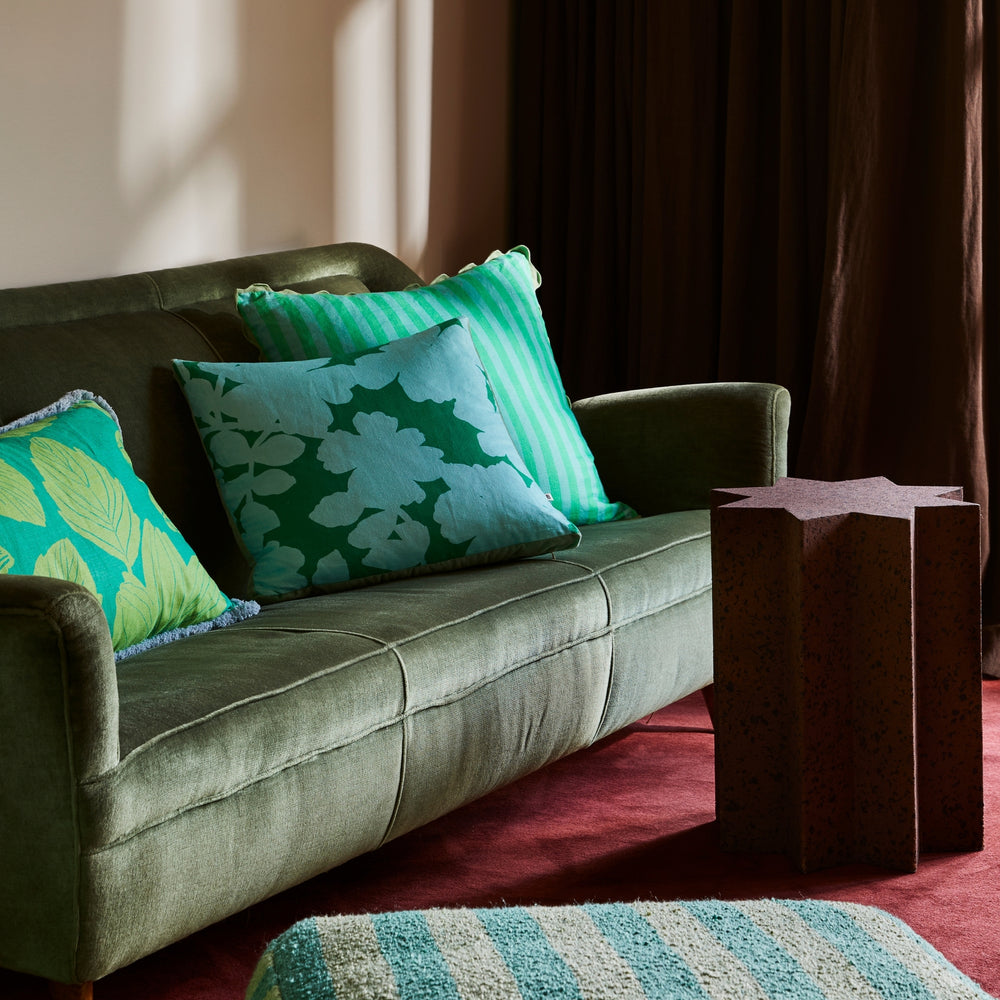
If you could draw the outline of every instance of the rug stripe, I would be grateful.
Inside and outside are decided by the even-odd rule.
[[[826,996],[836,996],[839,992],[859,1000],[881,1000],[882,996],[855,967],[844,962],[841,951],[812,927],[797,913],[779,900],[755,900],[733,903],[768,934],[812,976]]]
[[[446,960],[462,1000],[478,1000],[485,997],[491,1000],[520,1000],[521,996],[515,978],[494,945],[484,926],[473,911],[465,909],[438,909],[424,911],[428,926]]]
[[[265,952],[257,966],[246,992],[246,1000],[280,1000],[280,995],[278,991],[273,965],[273,960],[270,952]]]
[[[716,936],[712,934],[696,916],[686,910],[681,903],[640,903],[632,904],[655,929],[668,946],[674,949],[692,971],[711,1000],[769,1000],[768,996],[744,963],[733,955]]]
[[[617,1000],[646,1000],[646,994],[631,967],[611,945],[585,910],[578,907],[558,907],[534,906],[527,910],[543,930],[549,941],[560,954],[576,977],[583,1000],[601,1000],[613,996]]]
[[[428,927],[426,919],[421,913],[413,911],[373,915],[372,921],[383,955],[391,967],[400,1000],[459,1000],[460,996],[447,965]]]
[[[365,914],[314,918],[321,938],[323,957],[333,982],[339,985],[344,995],[358,1000],[398,998],[393,972],[381,951],[371,918]]]
[[[884,911],[861,904],[837,903],[837,907],[849,914],[855,924],[867,933],[898,961],[910,968],[923,979],[928,990],[941,1000],[994,1000],[977,984],[959,971],[946,957],[899,919]]]
[[[549,942],[539,925],[522,906],[504,909],[480,909],[476,912],[514,977],[523,997],[543,997],[547,1000],[582,1000],[576,978],[570,968]]]
[[[934,1000],[934,995],[917,976],[868,933],[858,934],[858,925],[847,912],[834,906],[816,906],[812,900],[791,900],[786,904],[801,915],[810,925],[834,944],[866,977],[876,988],[888,996],[904,996],[913,1000]]]
[[[873,906],[813,900],[721,900],[595,904],[573,907],[543,906],[479,909],[438,909],[374,915],[323,917],[300,921],[268,946],[247,988],[246,1000],[538,1000],[641,1000],[842,1000],[993,1000],[904,922]]]
[[[818,985],[794,958],[788,954],[743,913],[730,904],[718,900],[689,901],[682,904],[703,922],[708,929],[742,961],[750,967],[763,990],[774,1000],[786,1000],[790,996],[795,996],[797,1000],[825,1000]]]
[[[650,997],[683,1000],[709,1000],[708,995],[691,969],[672,948],[668,946],[647,920],[630,905],[618,904],[584,905],[587,911],[598,927],[617,951],[631,966],[642,987]]]
[[[298,922],[272,943],[271,949],[274,972],[280,994],[295,997],[306,996],[313,1000],[338,1000],[323,956],[321,940],[314,919],[308,918]]]

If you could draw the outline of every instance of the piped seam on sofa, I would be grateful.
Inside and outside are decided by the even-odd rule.
[[[191,810],[223,800],[289,770],[350,746],[382,731],[405,725],[406,720],[425,711],[453,704],[500,679],[539,661],[614,634],[617,629],[648,616],[659,613],[697,598],[709,590],[710,586],[681,598],[667,602],[615,625],[595,630],[584,637],[568,641],[557,647],[540,654],[524,658],[447,695],[408,707],[395,717],[327,745],[282,762],[242,783],[201,798],[116,838],[99,849],[89,852],[87,856],[96,856]],[[401,772],[398,791],[401,795],[403,776]],[[398,799],[392,813],[398,808]]]
[[[221,801],[284,772],[350,746],[380,732],[404,725],[406,720],[430,709],[439,708],[457,702],[496,681],[542,660],[580,646],[588,644],[608,635],[613,630],[605,627],[582,638],[571,640],[541,654],[524,658],[471,684],[452,692],[447,696],[408,707],[394,717],[319,748],[315,748],[279,763],[247,780],[223,790],[205,796],[165,815],[121,835],[98,849],[88,852],[88,856],[96,856],[123,843],[144,832],[171,820],[193,809]]]
[[[243,782],[220,791],[206,795],[166,814],[135,827],[96,849],[86,852],[86,856],[95,857],[165,823],[196,809],[222,801],[285,772],[319,759],[331,753],[344,749],[373,735],[402,725],[405,715],[401,714],[389,721],[375,725],[344,739],[285,761]]]
[[[392,653],[414,642],[447,628],[470,621],[492,611],[568,585],[594,579],[600,586],[605,597],[608,618],[605,625],[509,665],[506,669],[481,677],[476,684],[491,683],[511,670],[519,669],[522,665],[602,636],[703,594],[712,588],[710,584],[653,607],[646,608],[619,622],[613,622],[610,593],[602,575],[606,570],[597,571],[578,563],[559,560],[563,564],[584,570],[587,575],[558,583],[497,603],[397,640],[387,641],[357,630],[312,628],[251,624],[244,630],[283,631],[310,634],[324,633],[336,635],[351,635],[378,644],[376,648],[295,681],[280,688],[268,690],[222,707],[197,719],[158,734],[130,751],[121,761],[119,766],[173,735],[210,723],[213,719],[246,705],[280,696],[296,688],[323,678],[337,671],[348,668],[385,653]],[[459,697],[478,688],[474,685],[450,692],[449,697]],[[606,568],[614,568],[639,560],[642,556],[619,561]],[[673,542],[649,553],[650,555],[665,551],[679,543]],[[361,731],[356,738],[362,738],[368,731]],[[83,784],[100,781],[100,776]],[[430,704],[447,704],[441,701]]]
[[[388,642],[362,632],[337,629],[329,630],[292,626],[267,626],[257,617],[239,625],[240,630],[282,631],[310,633],[316,631],[340,632],[370,639],[375,642],[386,643],[386,649],[391,648],[397,642],[407,642],[474,619],[498,609],[568,586],[572,586],[591,579],[597,579],[601,587],[608,593],[602,575],[607,572],[663,553],[678,546],[701,540],[710,536],[710,528],[694,533],[608,564],[597,569],[569,558],[562,557],[560,553],[552,553],[548,559],[553,565],[569,566],[582,571],[584,575],[546,585],[490,604],[467,614],[441,622],[425,630],[408,635],[406,639]],[[309,678],[294,683],[302,683]]]
[[[396,792],[392,810],[384,832],[379,842],[380,846],[384,843],[394,825],[402,804],[406,775],[406,763],[408,756],[408,748],[407,729],[406,725],[400,725],[400,759]],[[409,681],[405,660],[397,648],[394,652],[399,667],[403,690],[402,694],[404,707],[409,705]]]
[[[367,738],[375,733],[401,723],[413,715],[432,707],[439,707],[459,700],[487,685],[540,659],[563,652],[602,637],[612,631],[606,626],[536,654],[524,657],[480,678],[474,683],[451,691],[447,696],[409,707],[404,700],[404,709],[389,719],[378,722],[345,736],[339,740],[278,765],[276,772],[323,754],[344,748]],[[413,640],[407,639],[356,658],[355,662],[360,662],[368,657],[386,652],[393,653],[399,663],[404,661],[400,650]],[[266,697],[274,697],[282,692],[269,692],[260,698],[248,699],[197,720],[206,722],[212,718]],[[177,727],[138,747],[123,760],[122,765],[130,760],[138,751],[162,741],[170,735],[183,731],[185,727]],[[80,783],[84,786],[99,783],[105,775]],[[223,797],[232,792],[224,791],[207,800]],[[308,681],[301,681],[283,690],[290,690]],[[249,784],[261,779],[258,775]],[[339,630],[309,630],[335,632]],[[325,673],[312,676],[323,677]]]
[[[682,597],[645,610],[615,623],[613,630],[617,630],[669,609],[701,597],[712,590],[712,584],[710,583],[698,589],[687,593]]]
[[[614,633],[612,632],[611,645],[603,703],[601,714],[597,727],[591,735],[590,742],[595,738],[596,734],[601,731],[608,709],[615,680],[615,644]],[[613,628],[614,616],[613,604],[609,588],[603,576],[603,571],[595,574],[603,590],[605,597],[607,621],[609,630]],[[590,568],[571,559],[562,560],[583,569]]]
[[[137,275],[143,279],[151,285],[156,297],[156,303],[159,310],[166,311],[163,300],[161,289],[151,273],[147,272],[142,272]]]
[[[705,530],[616,561],[597,570],[570,559],[552,559],[552,565],[570,566],[586,574],[558,581],[506,599],[411,634],[402,639],[387,641],[357,630],[309,628],[283,625],[269,626],[254,618],[235,626],[241,631],[253,631],[339,634],[356,636],[377,644],[377,648],[339,662],[323,670],[298,679],[282,687],[262,692],[222,707],[191,721],[157,734],[134,748],[120,760],[119,767],[159,743],[177,734],[209,723],[218,716],[226,714],[245,705],[279,696],[293,689],[392,650],[399,646],[466,622],[510,605],[589,580],[596,580],[604,592],[606,601],[610,602],[602,573],[660,554],[680,545],[707,537],[711,531]],[[695,594],[687,594],[680,598],[656,608],[646,609],[626,621],[610,625],[611,619],[605,628],[618,627],[658,612]],[[96,783],[103,776],[98,776],[83,783]],[[573,641],[587,641],[589,634]]]
[[[217,347],[212,343],[203,330],[188,318],[184,316],[174,309],[167,308],[164,302],[162,291],[156,279],[148,272],[143,272],[142,276],[148,280],[155,290],[158,306],[161,311],[172,316],[186,325],[197,334],[201,341],[205,344],[217,361],[225,360],[220,353]]]
[[[386,652],[391,652],[396,646],[426,637],[444,629],[467,622],[495,610],[570,585],[575,585],[593,578],[596,574],[590,570],[588,576],[576,576],[569,580],[560,581],[489,605],[463,616],[456,617],[419,632],[414,632],[399,640],[385,640],[353,629],[330,629],[284,625],[263,625],[257,617],[233,626],[241,631],[288,632],[303,634],[315,634],[320,633],[355,636],[377,644],[377,648],[337,662],[329,667],[298,679],[279,688],[273,688],[224,706],[198,718],[160,733],[133,748],[119,761],[119,766],[144,750],[176,734],[208,723],[216,717],[227,713],[243,705],[272,698]],[[83,783],[99,781],[102,775]]]
[[[72,731],[69,702],[70,679],[67,667],[68,657],[62,629],[57,627],[57,637],[60,659],[60,668],[63,690],[63,707],[69,775],[72,791],[71,811],[74,843],[74,886],[73,890],[74,924],[74,937],[71,962],[74,977],[79,976],[80,962],[80,948],[82,933],[83,866],[81,862],[83,855],[80,832],[80,785],[75,779],[75,756],[72,751],[71,738]]]
[[[278,688],[273,688],[228,704],[190,721],[158,733],[134,747],[120,760],[116,770],[152,747],[178,734],[208,724],[216,718],[227,714],[246,705],[276,697],[301,686],[326,677],[338,671],[352,667],[391,650],[390,646],[375,638],[352,630],[267,628],[253,626],[258,631],[295,631],[357,636],[379,644],[377,648],[366,651],[348,659],[341,660],[325,669],[314,673]],[[86,785],[99,783],[109,771],[82,782]]]
[[[67,764],[67,780],[71,790],[70,801],[71,822],[73,834],[74,856],[73,862],[74,878],[72,895],[73,903],[73,941],[70,958],[71,974],[75,977],[78,973],[80,962],[80,943],[82,935],[82,884],[83,876],[81,859],[84,855],[81,843],[79,816],[81,812],[80,801],[80,783],[76,778],[76,757],[72,743],[72,728],[70,716],[70,680],[68,668],[69,657],[62,628],[58,617],[52,613],[51,606],[60,604],[72,595],[63,594],[45,608],[33,609],[33,617],[39,618],[52,628],[59,652],[65,751]]]

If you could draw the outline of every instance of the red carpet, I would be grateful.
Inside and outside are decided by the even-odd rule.
[[[702,701],[697,695],[635,726],[345,866],[227,920],[103,980],[95,987],[95,1000],[240,1000],[258,955],[268,941],[298,919],[317,914],[444,906],[682,898],[815,897],[868,903],[896,914],[993,995],[1000,996],[1000,756],[1000,680],[984,683],[986,806],[986,850],[980,853],[923,856],[916,874],[904,875],[858,864],[804,877],[779,856],[727,855],[717,850],[714,818],[712,738]],[[37,981],[0,970],[0,999],[40,1000],[48,994]]]

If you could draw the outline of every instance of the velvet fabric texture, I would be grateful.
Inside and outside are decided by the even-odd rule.
[[[580,411],[596,424],[594,459],[609,468],[644,517],[586,526],[579,548],[540,557],[272,604],[256,618],[151,649],[117,664],[101,604],[80,585],[47,577],[0,574],[0,647],[3,651],[4,696],[0,701],[0,887],[0,965],[67,983],[93,980],[591,743],[708,683],[713,673],[708,511],[685,506],[731,476],[762,486],[784,473],[788,394],[780,387],[733,384],[590,400]],[[134,464],[204,564],[229,574],[243,565],[208,467],[171,363],[178,356],[203,363],[255,362],[236,315],[234,289],[259,280],[289,286],[336,279],[349,290],[403,288],[416,279],[405,265],[377,248],[347,244],[93,282],[0,291],[0,420],[7,424],[82,384],[111,401],[128,432]],[[678,421],[682,431],[649,435],[628,412],[639,403],[650,419]],[[714,399],[725,416],[710,418],[699,398]],[[668,468],[683,487],[670,490]]]
[[[567,390],[575,396],[665,383],[765,379],[788,387],[794,402],[789,448],[792,475],[832,481],[883,475],[900,484],[962,486],[967,500],[983,506],[984,666],[1000,674],[1000,575],[995,554],[1000,508],[992,499],[1000,474],[994,442],[1000,434],[1000,359],[995,344],[1000,308],[995,277],[1000,263],[1000,19],[994,2],[912,4],[906,0],[746,3],[642,0],[536,4],[517,0],[511,237],[528,243],[546,280],[539,294]]]
[[[120,664],[116,680],[108,635],[91,626],[100,606],[82,592],[48,595],[38,582],[38,616],[0,605],[0,617],[19,613],[8,698],[0,717],[0,753],[13,756],[18,745],[33,745],[33,768],[14,768],[7,786],[19,791],[32,822],[12,821],[4,832],[1,962],[57,977],[93,979],[296,882],[304,880],[596,740],[711,681],[710,552],[707,511],[688,511],[586,527],[581,548],[551,558],[479,568],[271,605],[253,619],[179,643],[161,646]],[[64,734],[62,675],[74,679],[70,735],[80,761],[42,751]],[[64,653],[57,633],[46,619],[62,616]],[[62,664],[58,675],[38,671],[38,663]],[[42,773],[45,788],[31,789]]]

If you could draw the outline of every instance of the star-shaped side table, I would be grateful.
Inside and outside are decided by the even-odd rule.
[[[773,486],[712,491],[713,616],[715,653],[716,805],[723,850],[786,853],[805,872],[853,861],[909,871],[916,870],[919,852],[977,850],[983,847],[980,531],[980,506],[963,501],[961,488],[898,486],[883,477],[839,482],[781,479]]]

